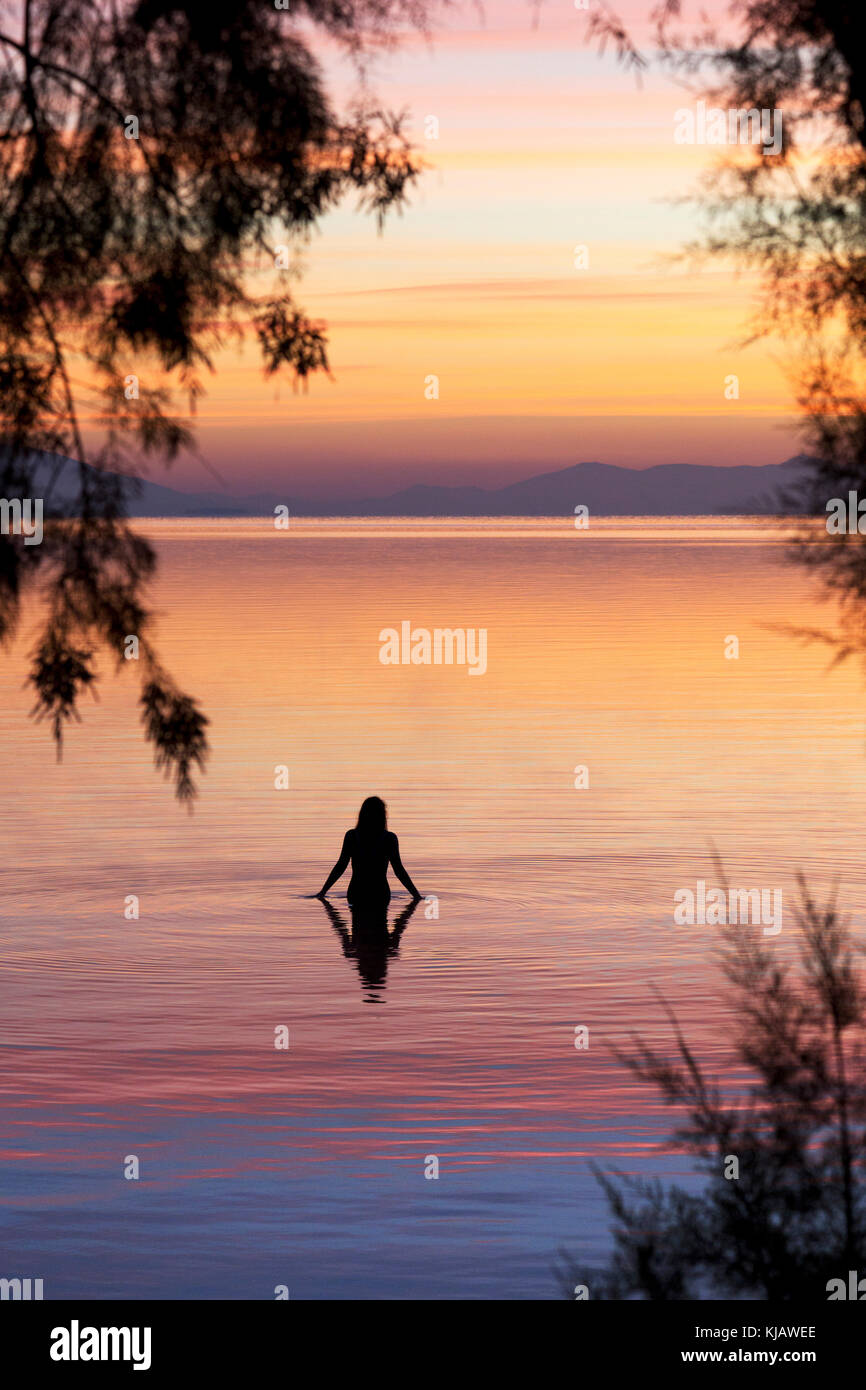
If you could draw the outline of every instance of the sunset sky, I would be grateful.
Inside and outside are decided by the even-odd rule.
[[[325,220],[307,250],[296,298],[310,314],[327,322],[334,379],[314,378],[307,395],[295,394],[288,380],[264,382],[254,342],[224,355],[199,412],[201,454],[233,492],[286,485],[290,496],[370,496],[416,482],[469,482],[492,486],[588,459],[639,467],[663,462],[772,463],[798,451],[794,413],[778,345],[739,348],[755,286],[718,266],[690,269],[667,259],[698,231],[696,211],[670,202],[694,189],[701,171],[719,156],[718,148],[674,143],[675,112],[693,99],[656,68],[641,82],[586,40],[587,15],[570,0],[497,0],[481,14],[468,4],[435,21],[429,42],[415,35],[375,63],[370,81],[386,107],[409,111],[408,130],[430,166],[402,216],[391,215],[382,234],[349,204]],[[198,462],[186,461],[173,472],[174,486],[212,489],[215,481]],[[349,99],[355,82],[345,67],[328,59],[336,92]],[[640,39],[645,6],[630,0],[620,10]],[[725,401],[724,382],[730,372],[739,375],[740,399]],[[440,399],[424,399],[425,377],[438,375]],[[589,268],[573,268],[578,244],[588,247]],[[439,139],[425,139],[425,117],[438,118]]]

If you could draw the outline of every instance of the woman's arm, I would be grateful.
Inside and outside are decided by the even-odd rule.
[[[322,898],[322,904],[325,909],[331,924],[340,939],[344,955],[351,956],[351,936],[342,917],[337,910],[326,898]]]
[[[416,900],[422,896],[418,891],[402,863],[397,836],[391,832],[390,839],[390,849],[389,860],[396,876],[402,884]]]
[[[400,938],[407,927],[421,900],[420,895],[412,898],[401,910],[395,919],[391,933],[391,945],[396,948]],[[333,910],[329,903],[325,904],[333,914]]]
[[[340,856],[330,873],[324,885],[317,896],[324,897],[332,886],[341,876],[348,866],[351,856],[351,832],[347,831],[344,838]]]

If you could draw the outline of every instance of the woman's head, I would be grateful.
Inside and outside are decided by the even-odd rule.
[[[366,836],[384,833],[387,827],[387,818],[386,805],[381,798],[373,796],[367,798],[362,804],[359,812],[356,829],[359,834]]]

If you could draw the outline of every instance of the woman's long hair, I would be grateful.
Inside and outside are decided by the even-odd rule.
[[[364,800],[360,808],[356,828],[356,833],[363,838],[371,838],[383,835],[387,828],[387,816],[386,805],[382,799],[374,795]]]

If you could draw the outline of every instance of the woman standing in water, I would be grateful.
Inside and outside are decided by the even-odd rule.
[[[351,862],[352,873],[347,892],[347,899],[352,906],[384,906],[391,900],[387,875],[389,863],[399,880],[416,901],[421,897],[401,861],[397,836],[387,829],[386,804],[376,796],[366,798],[360,809],[356,827],[346,832],[339,858],[317,896],[323,899]]]

